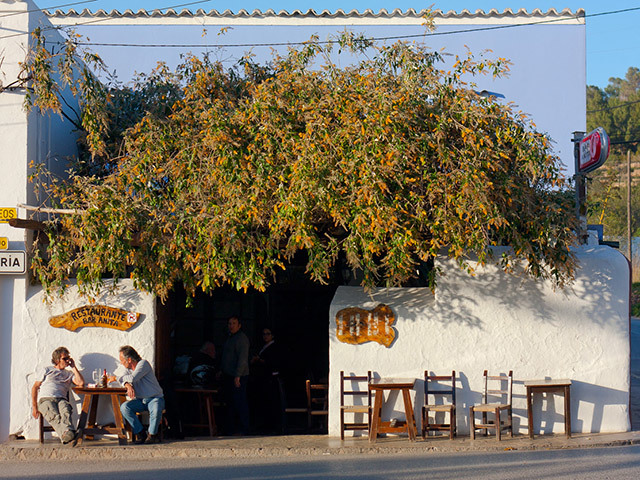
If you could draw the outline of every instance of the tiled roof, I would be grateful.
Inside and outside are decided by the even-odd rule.
[[[77,12],[72,8],[65,12],[58,10],[52,12],[44,10],[45,14],[52,18],[136,18],[140,19],[149,18],[181,18],[208,17],[232,19],[247,18],[257,19],[275,17],[281,18],[328,19],[342,19],[347,18],[358,19],[420,18],[426,14],[428,10],[419,10],[409,9],[405,11],[395,9],[389,12],[385,8],[375,12],[369,9],[363,11],[353,10],[346,12],[340,8],[333,12],[326,10],[319,12],[310,9],[305,12],[298,10],[290,12],[283,10],[277,12],[271,9],[265,11],[255,10],[251,12],[242,9],[235,13],[230,10],[223,11],[211,10],[207,12],[202,9],[192,11],[185,9],[179,11],[172,9],[164,10],[139,10],[135,12],[129,9],[122,12],[115,10],[108,12],[102,9],[93,12],[88,9]],[[496,9],[492,9],[487,12],[480,10],[473,12],[466,9],[459,12],[451,11],[433,10],[435,19],[491,19],[495,20],[516,18],[523,19],[535,19],[565,17],[584,17],[585,13],[584,9],[579,9],[574,12],[567,8],[559,11],[551,7],[546,13],[537,8],[529,12],[523,8],[516,11],[507,8],[501,12]]]

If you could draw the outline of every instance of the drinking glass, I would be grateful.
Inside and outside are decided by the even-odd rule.
[[[100,371],[101,370],[97,369],[92,372],[92,378],[96,387],[98,386],[101,378]]]

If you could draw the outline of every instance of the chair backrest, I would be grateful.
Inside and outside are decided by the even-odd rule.
[[[485,370],[483,376],[484,383],[483,400],[482,404],[493,403],[495,402],[490,401],[490,397],[498,397],[500,403],[511,405],[512,401],[512,392],[513,374],[511,370],[509,371],[508,375],[501,375],[489,376],[487,370]]]
[[[456,391],[455,370],[452,371],[451,375],[447,375],[443,376],[439,375],[429,375],[428,370],[425,370],[424,375],[424,401],[425,405],[430,404],[445,404],[445,397],[450,396],[451,398],[450,403],[454,405],[456,404]],[[433,397],[433,402],[429,402],[429,396]]]
[[[322,411],[323,412],[328,410],[328,384],[312,384],[310,380],[306,380],[307,406],[310,412]]]
[[[364,405],[371,406],[371,393],[368,386],[372,378],[371,371],[368,371],[366,376],[353,374],[345,375],[344,371],[340,371],[340,407],[345,406],[345,398],[350,398],[348,405]],[[359,398],[363,401],[360,403],[354,401]]]

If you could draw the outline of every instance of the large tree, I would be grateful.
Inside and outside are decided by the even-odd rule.
[[[629,150],[633,164],[637,164],[637,146],[640,139],[640,69],[630,66],[624,78],[610,78],[608,86],[603,89],[596,86],[587,86],[587,127],[589,131],[601,125],[608,133],[612,143],[610,156],[605,165],[589,175],[590,180],[588,187],[589,223],[603,223],[606,234],[616,236],[626,235],[627,227],[627,183],[626,179],[627,163],[627,154]],[[640,203],[640,189],[637,172],[633,172],[632,203],[634,207]],[[637,236],[640,226],[640,210],[632,207],[632,233]]]
[[[522,260],[529,274],[562,285],[573,277],[574,218],[558,159],[551,154],[549,139],[535,131],[525,117],[508,106],[476,94],[470,81],[476,74],[504,75],[508,62],[467,56],[444,68],[441,56],[422,46],[400,42],[380,47],[348,33],[328,44],[314,39],[261,67],[246,58],[231,70],[207,58],[190,57],[173,72],[162,66],[130,87],[105,86],[91,74],[81,79],[67,63],[73,56],[62,53],[63,65],[56,68],[54,57],[47,57],[43,67],[36,51],[24,67],[40,85],[30,99],[31,106],[64,110],[49,77],[59,71],[69,84],[84,82],[76,92],[84,109],[81,123],[86,156],[67,181],[47,185],[56,207],[67,211],[51,225],[46,248],[34,248],[33,271],[49,291],[63,288],[71,275],[89,293],[107,273],[117,278],[130,276],[138,287],[165,297],[178,281],[191,293],[229,284],[239,289],[263,289],[294,256],[304,256],[308,275],[315,281],[326,282],[337,262],[362,273],[362,285],[400,285],[415,276],[417,267],[444,253],[472,272],[468,258],[490,261],[495,244],[513,247],[497,259],[507,271]],[[361,55],[358,62],[340,68],[332,59],[344,48]]]

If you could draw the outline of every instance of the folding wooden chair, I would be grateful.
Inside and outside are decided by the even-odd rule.
[[[44,436],[45,432],[54,432],[54,428],[52,426],[44,424],[44,417],[41,412],[39,419],[39,441],[42,445],[44,442]]]
[[[476,405],[470,407],[470,429],[471,439],[475,439],[475,429],[481,429],[485,430],[485,435],[488,434],[488,430],[495,429],[497,440],[501,441],[501,431],[508,428],[511,437],[513,437],[512,404],[512,391],[513,375],[511,371],[506,375],[489,376],[486,369],[483,375],[484,384],[482,404]],[[482,424],[476,424],[475,418],[475,412],[482,412]],[[495,417],[494,421],[487,421],[487,415],[492,412]],[[497,402],[489,403],[489,397],[497,398]],[[502,420],[502,412],[506,411],[506,419]],[[490,383],[497,386],[497,388],[490,388]]]
[[[422,437],[425,439],[429,431],[449,431],[449,436],[452,440],[456,434],[456,393],[455,370],[448,376],[429,375],[426,370],[424,373],[424,400],[425,404],[422,408]],[[429,417],[429,412],[435,412],[434,421],[440,412],[444,415],[449,414],[449,423],[431,423]],[[446,403],[446,397],[450,397],[449,403]]]
[[[342,370],[340,373],[340,421],[341,439],[344,440],[344,434],[345,430],[369,430],[371,423],[371,393],[369,389],[369,384],[372,377],[370,370],[366,376],[350,375],[345,375]],[[345,422],[345,413],[354,414],[354,421],[350,423]],[[366,415],[366,422],[358,421],[358,415]]]
[[[313,426],[313,418],[316,417],[323,419],[322,424],[325,425],[328,418],[328,384],[312,384],[310,380],[306,380],[306,387],[308,415],[308,427],[310,431]]]

